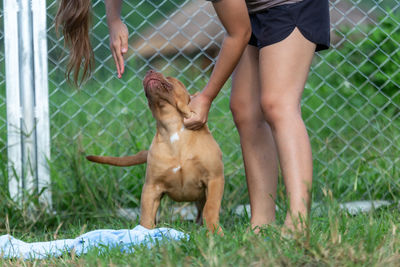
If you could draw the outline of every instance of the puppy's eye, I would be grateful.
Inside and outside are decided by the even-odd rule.
[[[173,85],[170,83],[164,83],[163,85],[166,90],[169,91],[173,89]]]

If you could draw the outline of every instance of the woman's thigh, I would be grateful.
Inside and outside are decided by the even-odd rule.
[[[232,83],[231,99],[230,100],[231,109],[233,113],[235,121],[241,120],[240,121],[249,119],[249,117],[254,117],[256,113],[258,118],[261,114],[260,98],[259,65],[258,61],[259,59],[259,53],[258,48],[248,45],[243,54],[233,74]]]
[[[261,96],[261,100],[264,113],[268,113],[272,109],[278,108],[282,109],[291,108],[299,108],[302,93],[308,76],[309,70],[315,50],[316,45],[305,38],[296,27],[291,34],[284,40],[268,46],[263,47],[260,51],[259,65]]]

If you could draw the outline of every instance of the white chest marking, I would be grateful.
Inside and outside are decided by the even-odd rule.
[[[179,136],[177,132],[175,133],[174,134],[170,136],[170,142],[173,143],[174,143],[174,142],[179,140]]]
[[[175,173],[181,169],[181,166],[178,166],[174,168],[171,170]]]

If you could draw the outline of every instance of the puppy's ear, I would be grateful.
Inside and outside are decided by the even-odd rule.
[[[176,106],[179,112],[181,112],[185,118],[189,118],[191,110],[189,109],[188,104],[190,100],[190,98],[188,94],[183,94],[177,93],[179,94],[175,94],[175,98]]]
[[[181,95],[176,97],[176,105],[178,110],[183,114],[185,118],[189,118],[191,114],[191,110],[189,109],[188,105],[192,98],[196,97],[200,92],[197,92],[191,95],[186,94],[187,90],[185,88],[185,94]]]
[[[190,116],[191,111],[188,106],[188,105],[190,101],[190,97],[187,90],[185,86],[182,82],[177,79],[175,79],[175,84],[174,82],[175,87],[174,94],[174,98],[176,105],[177,110],[182,113],[185,118],[189,118]]]
[[[187,90],[185,86],[182,82],[175,78],[171,77],[167,77],[167,79],[173,87],[172,93],[169,95],[172,96],[172,101],[170,101],[170,104],[174,105],[179,112],[182,113],[185,118],[189,118],[190,116],[191,111],[188,106],[188,105],[190,101],[190,97]]]

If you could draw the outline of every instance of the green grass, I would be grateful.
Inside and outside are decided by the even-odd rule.
[[[37,261],[0,260],[0,264],[6,266],[73,265],[98,266],[246,266],[397,266],[400,262],[400,213],[397,207],[391,207],[356,216],[352,216],[339,209],[336,201],[326,201],[323,205],[323,212],[318,214],[313,213],[310,224],[309,233],[302,235],[295,235],[290,238],[281,235],[280,225],[283,213],[279,213],[277,224],[264,229],[261,234],[257,236],[247,231],[248,221],[245,217],[223,212],[221,220],[224,228],[225,237],[207,235],[204,227],[200,227],[191,222],[181,221],[172,222],[167,215],[161,217],[159,226],[172,227],[189,234],[191,239],[168,243],[159,243],[149,249],[144,246],[134,246],[135,254],[125,254],[116,249],[111,249],[101,253],[95,249],[80,257],[72,255],[65,255],[60,258]],[[114,218],[109,220],[96,221],[95,219],[90,222],[80,221],[73,223],[61,223],[50,225],[44,229],[34,228],[30,231],[11,231],[14,236],[30,242],[54,240],[55,235],[58,239],[74,237],[91,230],[103,228],[124,229],[134,227],[138,222],[131,222],[121,219]]]
[[[140,80],[149,68],[161,69],[164,74],[178,77],[186,84],[191,93],[201,90],[208,80],[210,63],[198,55],[183,55],[171,58],[144,59],[132,53],[127,60],[126,71],[122,80],[116,79],[113,61],[108,48],[108,35],[105,23],[99,19],[104,15],[103,2],[99,1],[95,6],[93,37],[97,66],[92,79],[78,91],[64,81],[66,58],[60,41],[55,36],[52,20],[57,4],[48,10],[49,37],[49,76],[51,131],[51,170],[54,207],[57,212],[70,214],[109,210],[121,207],[138,207],[145,167],[120,168],[100,166],[87,162],[83,156],[90,154],[126,155],[148,148],[155,131],[154,121],[148,108]],[[363,199],[381,199],[396,200],[400,194],[399,171],[400,134],[398,79],[397,73],[400,60],[396,53],[389,57],[380,51],[396,51],[399,34],[395,30],[400,19],[394,15],[382,19],[376,27],[345,29],[341,30],[349,40],[342,45],[317,55],[315,59],[303,97],[303,117],[309,131],[314,159],[314,200],[320,201],[323,197],[322,188],[330,188],[335,197],[343,201]],[[230,82],[228,82],[212,106],[209,118],[210,129],[223,151],[226,181],[224,207],[228,209],[248,201],[238,136],[229,109]],[[124,15],[133,39],[146,27],[139,13],[146,15],[152,14],[150,21],[154,22],[161,18],[158,10],[148,3],[144,2],[133,11],[128,7],[124,8]],[[0,167],[1,173],[0,186],[5,189],[1,194],[7,195],[6,150],[6,126],[0,124]],[[175,6],[168,1],[158,8],[168,14]],[[0,100],[5,98],[5,83],[0,83]],[[5,104],[0,101],[0,117],[5,118]],[[359,30],[369,34],[367,39],[357,39]],[[0,61],[0,69],[4,69],[4,61]]]

